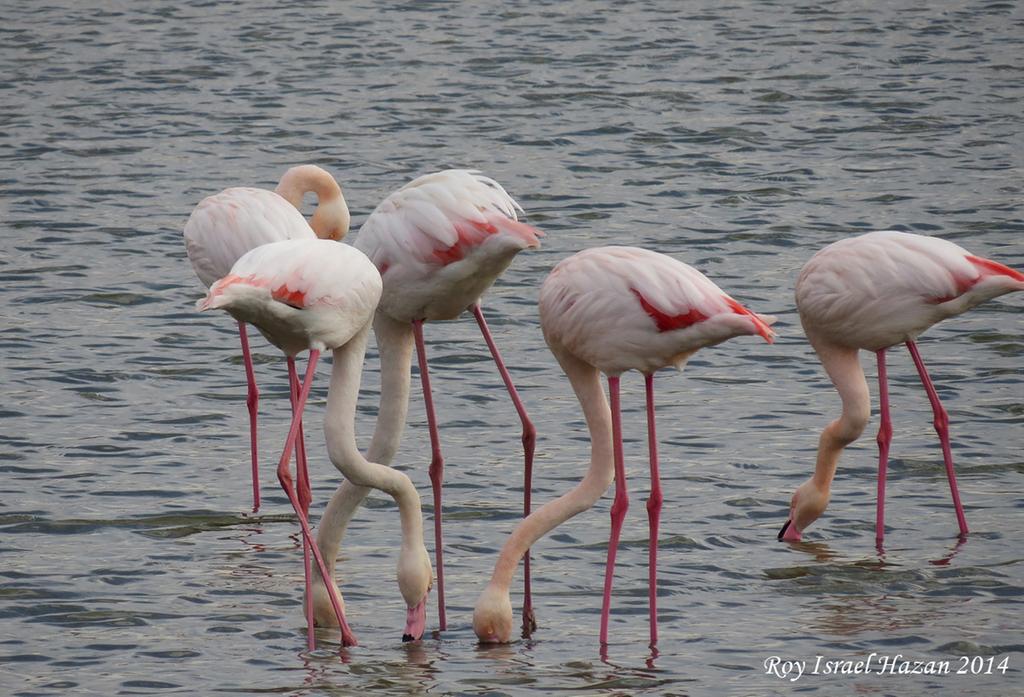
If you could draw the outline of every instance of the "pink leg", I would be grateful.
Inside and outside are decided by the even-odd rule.
[[[622,526],[628,507],[622,439],[620,404],[620,384],[619,377],[608,377],[611,413],[612,417],[615,478],[615,496],[611,510],[611,527],[608,547],[600,631],[600,644],[605,647],[608,642],[608,627],[610,612],[611,594],[616,554]]]
[[[888,454],[893,432],[891,422],[888,392],[885,354],[886,349],[877,350],[880,415],[880,425],[877,437],[879,456],[877,488],[876,525],[876,543],[881,544],[884,538],[884,512]]]
[[[439,630],[446,631],[446,615],[444,595],[442,520],[442,489],[444,461],[441,451],[435,413],[430,385],[423,333],[423,320],[414,320],[412,323],[428,423],[432,455],[429,471],[433,494],[437,591],[438,600]]]
[[[300,503],[303,507],[304,512],[308,515],[312,499],[304,439],[304,433],[302,423],[300,418],[297,440],[295,448],[296,452],[296,462],[298,495]],[[291,404],[294,412],[300,389],[300,384],[295,364],[294,357],[288,357],[287,361],[289,373]]]
[[[260,492],[258,466],[257,416],[258,412],[259,392],[255,380],[254,370],[244,321],[239,321],[238,323],[242,352],[245,368],[248,388],[247,403],[250,420],[250,441],[253,499],[253,513],[258,512],[260,504]]]
[[[483,315],[480,305],[473,305],[473,312],[522,424],[522,441],[524,449],[524,519],[531,513],[532,470],[536,439],[536,430],[528,415],[499,352]],[[523,556],[524,568],[523,636],[528,638],[537,627],[532,604],[530,576],[530,554],[528,549]]]
[[[645,381],[650,466],[651,472],[651,493],[646,505],[648,513],[650,537],[649,546],[649,599],[651,648],[655,647],[658,639],[657,624],[657,558],[658,536],[663,497],[660,482],[658,450],[655,422],[655,408],[653,392],[653,374],[646,374]]]
[[[278,479],[298,516],[305,542],[309,546],[323,579],[330,578],[323,560],[313,540],[307,517],[301,506],[288,465],[298,435],[301,418],[309,393],[318,357],[319,351],[311,350],[306,375],[300,390],[283,452],[277,468]],[[326,586],[341,629],[343,646],[356,646],[356,640],[346,621],[333,585],[329,583]],[[312,631],[308,637],[310,650],[315,648]]]
[[[308,521],[308,517],[311,501],[311,491],[309,487],[308,472],[308,465],[305,455],[304,437],[300,414],[299,429],[296,444],[296,475],[298,483],[298,490],[297,494],[300,505]],[[305,588],[307,629],[310,645],[314,644],[314,623],[313,604],[308,600],[312,598],[312,571],[310,549],[310,545],[304,536],[303,538],[304,584]],[[288,357],[287,362],[289,374],[290,391],[293,419],[297,413],[297,406],[301,387],[297,374],[294,357]]]
[[[923,385],[926,391],[933,410],[935,430],[939,436],[948,479],[955,508],[961,537],[967,535],[968,529],[956,481],[950,443],[948,426],[949,422],[948,415],[941,403],[916,346],[915,342],[909,340],[906,344],[913,358]]]

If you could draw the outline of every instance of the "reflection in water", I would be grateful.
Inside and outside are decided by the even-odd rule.
[[[901,595],[844,595],[834,601],[824,602],[815,608],[813,620],[808,623],[808,630],[820,632],[829,637],[853,637],[878,633],[890,635],[903,635],[908,631],[912,632],[943,624],[943,619],[958,616],[960,607],[970,601],[966,598],[925,598],[926,593],[913,592]]]
[[[801,596],[813,595],[816,599],[809,602],[810,616],[805,619],[809,630],[824,636],[853,637],[881,632],[890,635],[943,624],[943,620],[957,617],[968,598],[952,598],[942,588],[943,580],[930,571],[930,567],[947,567],[965,545],[966,538],[960,537],[944,556],[938,559],[920,558],[923,549],[915,549],[912,557],[901,548],[893,558],[880,548],[876,558],[848,560],[827,542],[793,542],[789,546],[813,559],[813,564],[765,570],[770,579],[798,581],[800,586],[789,588],[786,592]]]
[[[928,561],[929,563],[935,566],[947,566],[951,563],[953,559],[961,550],[967,542],[968,536],[966,535],[959,535],[957,541],[947,554],[940,558]]]

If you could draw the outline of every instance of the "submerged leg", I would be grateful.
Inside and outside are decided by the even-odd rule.
[[[658,637],[657,626],[657,558],[658,536],[663,497],[660,482],[659,463],[655,419],[655,410],[653,390],[653,375],[648,373],[645,377],[646,405],[647,409],[649,454],[651,475],[651,493],[646,505],[649,521],[649,600],[650,622],[650,644],[652,648],[656,646]]]
[[[536,440],[536,430],[529,417],[514,385],[491,334],[479,304],[475,304],[472,309],[476,319],[522,424],[522,441],[524,449],[524,518],[530,515],[531,509],[532,471]],[[530,553],[527,549],[523,556],[524,570],[523,637],[528,637],[537,627],[532,604],[530,576]]]
[[[244,322],[238,321],[239,330],[243,359],[245,367],[247,382],[247,404],[250,422],[250,440],[251,462],[253,497],[253,513],[258,512],[260,504],[260,492],[258,466],[258,453],[257,420],[259,397],[259,392],[255,380],[254,370],[247,335],[247,331]]]
[[[915,342],[909,340],[906,344],[916,365],[922,383],[926,391],[933,410],[934,419],[933,423],[940,440],[946,470],[961,536],[968,534],[968,529],[959,493],[955,475],[949,437],[948,421],[948,415],[941,403],[916,346]]]
[[[308,519],[299,501],[288,465],[298,435],[301,416],[309,393],[319,351],[310,351],[310,357],[305,378],[302,384],[289,430],[284,449],[277,468],[278,479],[299,519],[304,539],[309,545],[319,571],[323,578],[329,578],[326,567],[318,549],[313,542],[313,536],[309,526]],[[341,629],[343,646],[356,646],[356,640],[347,623],[333,584],[328,584],[327,589]],[[309,649],[315,648],[313,633],[308,632]]]
[[[608,379],[612,425],[612,429],[615,475],[615,495],[611,511],[611,527],[608,546],[600,630],[600,642],[603,647],[608,644],[608,630],[612,585],[616,554],[622,526],[628,507],[623,451],[620,404],[620,377],[610,377]]]
[[[876,542],[880,544],[884,538],[884,512],[888,454],[892,436],[892,429],[888,393],[885,348],[876,351],[878,369],[880,420],[880,425],[877,437],[879,456],[877,488],[876,525]]]
[[[433,403],[423,336],[423,320],[414,320],[412,323],[424,398],[430,438],[432,455],[429,471],[433,494],[435,541],[436,571],[438,604],[439,628],[442,631],[446,630],[446,615],[444,595],[444,586],[442,532],[442,489],[444,461],[441,451],[435,413]]]
[[[308,476],[308,464],[305,453],[304,437],[301,420],[301,414],[298,414],[297,408],[301,387],[297,374],[294,358],[288,356],[287,361],[289,374],[290,396],[293,418],[299,418],[299,428],[295,447],[296,453],[296,474],[298,486],[297,496],[301,507],[308,520],[308,516],[311,502],[311,493]],[[302,543],[303,551],[305,598],[311,598],[312,574],[310,547],[309,541],[303,536]],[[314,623],[312,603],[306,602],[307,631],[312,636]],[[314,639],[310,635],[310,643]]]

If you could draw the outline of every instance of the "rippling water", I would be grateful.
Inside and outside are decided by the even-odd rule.
[[[1021,539],[1024,490],[1021,302],[1011,295],[931,330],[920,344],[952,416],[959,477],[973,534],[959,547],[928,405],[905,353],[890,359],[895,416],[888,547],[879,555],[873,539],[875,457],[870,433],[843,458],[829,512],[799,546],[774,541],[792,490],[810,472],[818,431],[839,405],[795,322],[791,284],[812,251],[847,234],[888,227],[947,237],[978,253],[1024,268],[1022,177],[1024,14],[1018,2],[965,3],[478,3],[160,3],[9,3],[0,8],[0,153],[2,342],[0,686],[10,695],[183,693],[589,695],[922,694],[933,686],[979,696],[1019,691],[1024,657]],[[632,497],[617,573],[610,653],[602,662],[596,641],[610,497],[535,547],[535,600],[541,628],[534,639],[488,650],[475,645],[470,611],[521,505],[518,424],[471,319],[429,326],[428,337],[448,465],[446,525],[450,631],[409,646],[399,642],[404,612],[393,578],[398,518],[389,498],[374,495],[351,529],[342,569],[349,614],[362,646],[339,653],[332,632],[321,632],[320,650],[304,653],[296,526],[267,466],[264,511],[250,517],[242,373],[232,322],[191,309],[200,289],[186,260],[179,232],[198,199],[232,184],[273,186],[286,166],[319,162],[343,182],[356,226],[384,195],[415,175],[447,166],[478,166],[505,184],[548,235],[541,250],[522,254],[484,303],[540,434],[535,501],[551,500],[579,479],[589,453],[578,404],[541,339],[535,308],[537,287],[554,262],[581,248],[613,242],[646,246],[688,260],[753,309],[780,315],[778,344],[739,339],[699,354],[683,373],[657,379],[666,505],[662,523],[660,657],[646,648],[646,472],[641,379],[624,380],[626,451]],[[927,661],[975,656],[1009,658],[1006,675],[804,676],[795,683],[765,674],[766,658],[864,660],[873,652]],[[282,441],[288,413],[280,356],[262,341],[257,346],[266,463]],[[338,481],[319,436],[327,380],[319,381],[308,416],[316,498],[321,507]],[[423,403],[416,388],[399,464],[428,492]],[[377,360],[370,350],[359,427],[366,438],[376,412]]]

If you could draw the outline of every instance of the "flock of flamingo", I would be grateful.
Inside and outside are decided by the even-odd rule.
[[[250,323],[287,356],[293,416],[276,473],[301,525],[305,565],[305,608],[309,648],[315,647],[314,626],[338,626],[343,646],[356,645],[335,576],[336,557],[347,525],[371,488],[390,494],[399,509],[402,535],[397,568],[398,585],[408,608],[403,640],[420,640],[426,627],[426,601],[435,576],[425,544],[420,498],[409,476],[388,466],[397,451],[407,417],[413,349],[417,353],[430,437],[439,629],[446,629],[441,525],[443,460],[424,347],[423,324],[473,313],[522,422],[525,469],[524,518],[509,536],[473,612],[473,628],[482,643],[509,642],[514,628],[510,587],[520,560],[524,560],[523,635],[536,629],[530,589],[529,547],[543,535],[594,504],[615,481],[599,640],[606,646],[616,551],[628,501],[623,455],[619,379],[629,369],[644,374],[652,484],[647,506],[649,521],[649,597],[651,646],[657,643],[656,579],[658,526],[661,507],[653,377],[664,366],[682,367],[697,350],[745,334],[773,342],[772,318],[748,310],[695,269],[669,256],[635,247],[611,246],[584,250],[557,263],[540,288],[539,311],[544,337],[579,399],[591,437],[590,465],[577,487],[532,512],[530,497],[535,431],[484,319],[479,299],[521,250],[537,246],[542,232],[518,220],[521,208],[499,183],[473,170],[447,170],[419,177],[385,198],[362,224],[354,246],[342,243],[351,219],[340,187],[327,171],[309,164],[288,169],[275,191],[237,187],[206,198],[196,207],[183,230],[188,257],[208,293],[197,305],[199,310],[224,309],[237,320],[247,376],[254,510],[259,508],[257,433],[258,392],[246,332]],[[914,341],[927,327],[1000,295],[1024,288],[1024,274],[941,239],[894,231],[879,231],[839,240],[814,254],[796,282],[796,302],[803,328],[842,400],[841,415],[822,430],[813,476],[795,491],[779,540],[795,541],[826,510],[840,452],[862,434],[870,415],[870,396],[858,355],[861,348],[877,354],[881,414],[876,539],[883,540],[886,464],[892,432],[885,367],[886,350],[903,342],[909,349],[932,406],[961,536],[968,532],[955,478],[946,416]],[[308,517],[311,498],[302,417],[318,358],[326,350],[334,354],[324,427],[328,456],[345,478],[325,508],[315,538]],[[354,422],[363,361],[372,325],[381,358],[380,409],[367,455],[357,447]],[[308,223],[297,207],[311,191],[318,205]],[[300,380],[294,357],[308,350],[309,364]],[[602,372],[608,380],[608,401],[600,381]]]

